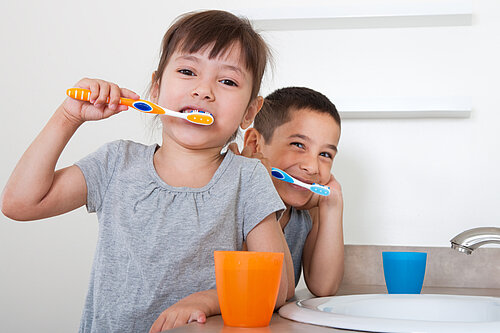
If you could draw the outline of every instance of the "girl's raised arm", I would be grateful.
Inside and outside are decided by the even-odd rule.
[[[125,89],[121,89],[115,85],[101,80],[83,79],[76,86],[92,90],[92,103],[78,101],[67,98],[54,114],[20,159],[8,181],[2,194],[1,203],[2,212],[9,218],[24,221],[45,218],[65,213],[86,204],[87,188],[83,174],[77,166],[72,166],[56,171],[55,166],[65,146],[81,124],[86,121],[104,119],[112,115],[127,109],[127,107],[117,105],[120,96],[138,99],[138,95]],[[110,101],[108,106],[106,102],[108,97]]]

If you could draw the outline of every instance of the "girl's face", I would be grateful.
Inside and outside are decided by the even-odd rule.
[[[210,126],[195,125],[185,120],[167,116],[160,116],[163,126],[163,133],[180,145],[189,149],[204,149],[224,146],[240,125],[244,128],[249,127],[260,107],[258,98],[249,103],[252,89],[252,76],[240,59],[240,48],[237,44],[216,58],[209,59],[210,48],[208,47],[195,53],[189,54],[174,52],[168,62],[162,75],[161,86],[153,85],[152,100],[161,106],[172,110],[182,112],[192,110],[199,110],[211,113],[216,121]]]
[[[335,157],[340,136],[340,127],[331,115],[307,109],[292,111],[290,121],[276,128],[270,141],[259,146],[259,150],[269,161],[272,167],[276,167],[286,172],[295,178],[309,184],[316,183],[324,185],[329,181],[334,157]],[[300,207],[306,204],[311,198],[313,193],[307,189],[273,178],[274,184],[283,201],[287,204],[296,207]]]

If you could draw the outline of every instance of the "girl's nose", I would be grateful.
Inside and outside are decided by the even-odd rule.
[[[211,101],[215,100],[215,97],[212,91],[212,90],[208,84],[201,84],[194,88],[191,94],[193,98],[200,98],[206,101]]]

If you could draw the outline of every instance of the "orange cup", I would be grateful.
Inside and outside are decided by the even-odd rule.
[[[222,317],[225,325],[237,327],[261,327],[268,326],[274,310],[278,294],[284,255],[283,253],[239,251],[214,251],[215,268],[217,291]]]

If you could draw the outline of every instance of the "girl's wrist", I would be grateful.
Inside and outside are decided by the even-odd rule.
[[[65,128],[72,127],[76,130],[79,126],[81,126],[84,122],[83,120],[79,119],[73,115],[67,110],[64,103],[56,110],[55,116],[57,117],[57,118]]]

